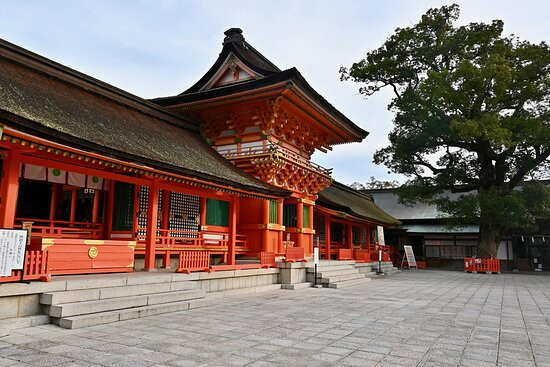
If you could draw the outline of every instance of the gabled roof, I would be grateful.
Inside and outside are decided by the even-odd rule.
[[[232,28],[226,31],[222,50],[218,58],[213,65],[200,80],[191,87],[179,95],[151,99],[151,101],[159,105],[169,107],[176,107],[180,105],[207,101],[213,99],[218,99],[241,93],[252,93],[257,90],[277,85],[281,85],[296,88],[308,104],[315,104],[317,109],[331,116],[338,126],[348,131],[354,137],[352,141],[362,141],[369,133],[356,125],[318,93],[314,89],[299,72],[295,67],[282,71],[264,56],[246,42],[242,34],[242,30],[238,28]],[[235,78],[234,82],[222,83],[216,83],[224,74],[229,67],[234,67],[247,69],[248,74],[252,74],[250,78]]]
[[[222,50],[218,58],[212,66],[200,80],[184,92],[180,94],[180,96],[201,91],[222,67],[232,58],[240,61],[255,73],[256,78],[266,77],[281,72],[281,70],[248,43],[245,40],[242,34],[242,30],[238,28],[232,28],[224,32],[225,36]]]
[[[144,164],[156,169],[209,181],[214,184],[272,196],[288,196],[288,191],[274,187],[242,172],[211,148],[200,135],[193,124],[145,100],[52,61],[0,39],[0,121],[11,127],[30,134],[80,149],[118,158],[131,163]]]
[[[316,205],[328,208],[333,210],[345,212],[347,214],[380,224],[391,226],[400,224],[399,220],[387,213],[375,204],[371,197],[338,182],[333,181],[332,185],[318,193],[318,198],[316,201]]]

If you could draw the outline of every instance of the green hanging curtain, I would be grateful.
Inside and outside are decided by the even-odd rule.
[[[310,207],[304,205],[303,208],[303,227],[305,228],[309,228],[309,211]]]
[[[277,204],[278,204],[276,200],[270,200],[269,205],[269,223],[278,223],[278,215]]]
[[[208,198],[206,202],[206,225],[211,225],[229,227],[229,202],[220,200],[212,199]]]

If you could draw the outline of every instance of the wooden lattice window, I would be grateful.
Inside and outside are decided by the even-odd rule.
[[[229,202],[220,200],[212,199],[207,199],[206,208],[206,224],[210,225],[229,227]]]
[[[270,200],[269,205],[269,223],[278,223],[278,204],[276,200]]]
[[[296,217],[297,209],[297,205],[295,204],[287,204],[283,206],[283,225],[287,227],[296,227],[297,223],[297,215]]]
[[[112,229],[120,231],[131,231],[133,226],[134,206],[134,185],[132,184],[121,182],[116,182],[114,185],[113,217],[112,224]]]
[[[200,202],[200,197],[176,192],[171,192],[170,197],[170,213],[169,230],[197,232],[199,230]],[[197,237],[196,233],[175,233],[170,234],[175,237]]]
[[[140,186],[140,190],[138,194],[139,211],[138,214],[138,227],[143,228],[147,227],[148,210],[149,190],[149,186]],[[158,203],[157,228],[160,229],[162,224],[162,213],[163,199],[162,190],[159,190]],[[138,235],[145,235],[147,231],[143,230],[138,231]]]

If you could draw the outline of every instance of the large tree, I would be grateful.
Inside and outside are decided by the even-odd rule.
[[[413,27],[397,29],[380,48],[367,53],[366,58],[341,71],[342,79],[363,83],[359,92],[367,97],[387,87],[394,93],[389,108],[395,114],[394,127],[389,136],[391,145],[376,152],[375,163],[384,164],[394,172],[406,175],[410,178],[399,192],[405,202],[421,201],[435,203],[452,218],[452,226],[478,222],[480,226],[478,257],[496,256],[500,238],[511,229],[534,227],[536,215],[547,214],[550,207],[549,188],[536,180],[548,175],[550,150],[550,48],[546,43],[534,44],[511,36],[503,37],[503,21],[495,20],[489,24],[475,23],[459,26],[455,24],[459,16],[458,4],[429,10]],[[449,197],[448,192],[460,193]]]

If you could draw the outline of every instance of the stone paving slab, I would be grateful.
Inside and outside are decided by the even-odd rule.
[[[306,288],[290,292],[282,290],[220,298],[216,304],[208,307],[75,330],[65,330],[53,325],[47,325],[17,330],[0,339],[0,366],[147,366],[362,366],[550,366],[550,277],[543,275],[505,274],[498,275],[468,274],[457,272],[424,270],[407,271],[356,287],[339,290]]]

